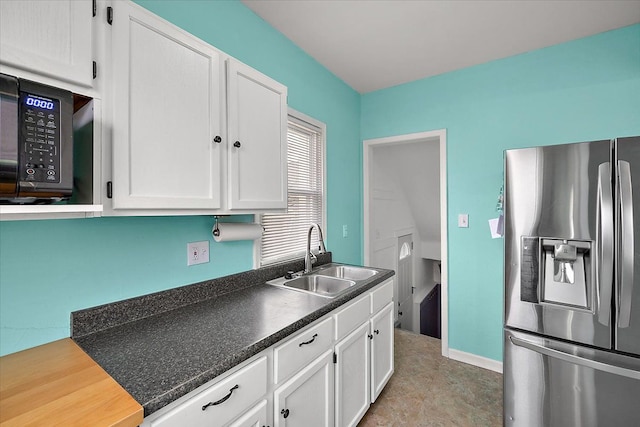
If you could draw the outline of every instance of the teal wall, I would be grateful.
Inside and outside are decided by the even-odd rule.
[[[30,221],[0,221],[0,356],[70,335],[69,315],[72,311],[251,269],[253,259],[252,242],[214,242],[211,237],[212,217],[147,217]],[[360,96],[238,1],[158,1],[139,1],[143,6],[287,86],[290,106],[327,124],[328,228],[325,232],[328,247],[339,261],[358,264],[361,260],[360,233],[361,152],[359,128]],[[186,267],[186,243],[210,239],[211,263]],[[349,226],[349,237],[342,238],[342,224]],[[251,216],[239,218],[249,222]]]
[[[361,134],[363,139],[375,138],[445,128],[447,133],[449,303],[449,344],[451,348],[497,360],[502,360],[503,278],[503,240],[490,238],[487,220],[497,216],[495,208],[503,173],[503,149],[581,141],[640,134],[640,24],[590,37],[379,91],[361,96]],[[458,213],[468,213],[470,228],[457,228]]]
[[[490,240],[486,220],[495,216],[495,203],[502,179],[502,151],[508,148],[640,134],[640,24],[623,29],[364,95],[362,97],[237,1],[139,1],[141,5],[288,86],[290,106],[327,124],[328,217],[327,242],[338,262],[361,263],[362,139],[446,128],[448,141],[449,337],[450,347],[497,360],[501,360],[502,288],[502,240]],[[251,242],[215,243],[210,237],[211,217],[136,217],[65,220],[0,222],[0,355],[69,336],[69,315],[71,311],[250,269],[253,263]],[[210,239],[212,262],[186,268],[186,242]],[[457,213],[470,213],[470,229],[455,228]],[[342,224],[349,226],[349,238],[342,238]]]

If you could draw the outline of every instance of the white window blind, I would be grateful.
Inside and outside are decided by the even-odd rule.
[[[310,224],[315,222],[323,226],[324,158],[324,139],[320,128],[290,115],[288,125],[287,140],[288,190],[287,213],[281,214],[262,214],[262,224],[265,230],[261,239],[260,258],[261,266],[299,257],[303,257],[306,249],[307,235]],[[318,249],[317,233],[314,229],[312,236],[312,249]]]

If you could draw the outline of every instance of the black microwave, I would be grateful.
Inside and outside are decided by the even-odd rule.
[[[28,203],[47,203],[67,199],[72,195],[73,187],[73,94],[68,91],[0,73],[0,203],[5,204]]]

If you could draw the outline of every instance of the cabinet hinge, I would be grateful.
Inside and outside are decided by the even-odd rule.
[[[96,61],[93,61],[93,79],[96,79],[97,75],[97,65]]]
[[[96,17],[97,11],[97,0],[93,0],[93,5],[92,16],[95,17]]]
[[[107,184],[107,198],[111,199],[112,197],[112,181],[108,181]]]
[[[112,25],[113,21],[113,8],[109,6],[108,8],[107,6],[107,21],[109,25]]]
[[[337,355],[334,351],[333,358],[333,363],[336,364],[337,362]]]

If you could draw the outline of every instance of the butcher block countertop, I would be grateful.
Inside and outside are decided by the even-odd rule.
[[[143,420],[143,408],[113,379],[77,345],[69,338],[67,338],[5,356],[0,358],[0,427],[17,426],[104,426],[131,427],[140,425]]]

